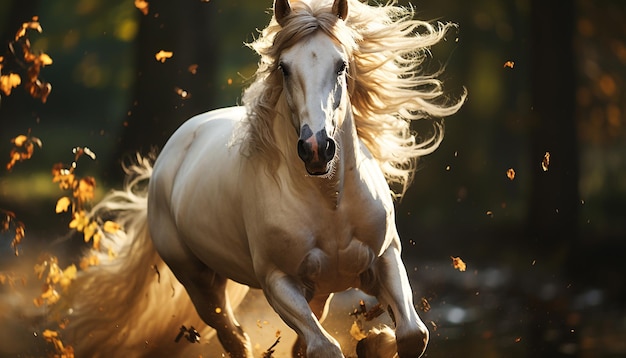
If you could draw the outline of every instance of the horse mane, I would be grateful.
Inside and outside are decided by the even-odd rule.
[[[274,118],[280,114],[276,109],[282,93],[282,78],[277,70],[279,57],[282,51],[317,31],[322,31],[342,45],[349,57],[348,90],[357,133],[379,165],[390,185],[398,185],[400,189],[395,195],[401,196],[410,184],[416,167],[417,159],[436,150],[443,138],[443,124],[433,120],[434,134],[422,139],[410,128],[411,120],[446,117],[458,111],[465,99],[465,93],[457,100],[451,100],[444,95],[442,82],[437,78],[441,71],[431,74],[423,74],[420,66],[428,54],[429,47],[441,41],[449,29],[456,25],[439,23],[435,25],[414,19],[414,9],[396,6],[395,0],[382,5],[373,6],[354,0],[349,0],[349,16],[343,22],[330,12],[332,1],[292,1],[292,10],[282,27],[273,18],[257,39],[248,45],[260,55],[260,63],[253,82],[244,92],[242,100],[248,111],[247,144],[271,163],[272,152],[276,159],[272,128]]]

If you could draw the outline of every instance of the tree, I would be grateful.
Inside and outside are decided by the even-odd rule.
[[[217,56],[218,34],[214,22],[217,11],[211,2],[191,1],[177,2],[165,0],[151,0],[149,4],[148,12],[141,17],[136,43],[136,79],[133,99],[126,119],[123,123],[124,131],[119,140],[118,152],[113,158],[123,159],[126,155],[138,152],[145,154],[154,147],[162,148],[168,138],[183,121],[194,115],[208,110],[213,106],[211,93],[217,89],[215,71]],[[111,174],[116,175],[121,174],[117,160]],[[163,50],[166,56],[157,61],[156,54]]]

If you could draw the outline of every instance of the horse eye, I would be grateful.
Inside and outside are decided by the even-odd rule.
[[[342,62],[338,64],[337,68],[337,72],[336,72],[338,76],[339,76],[345,73],[347,69],[347,64],[346,62]]]
[[[282,62],[280,62],[278,66],[278,67],[281,71],[284,77],[288,77],[290,74],[290,72],[287,66]]]

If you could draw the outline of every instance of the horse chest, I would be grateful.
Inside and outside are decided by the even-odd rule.
[[[281,263],[282,269],[314,287],[316,291],[338,291],[358,285],[359,275],[369,269],[385,245],[387,233],[387,213],[383,206],[371,205],[352,205],[341,206],[335,210],[320,208],[313,217],[308,210],[307,215],[288,207],[279,216],[290,217],[289,224],[278,227],[274,226],[275,241],[271,251],[274,261]]]

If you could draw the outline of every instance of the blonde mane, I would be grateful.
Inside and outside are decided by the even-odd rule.
[[[276,109],[282,93],[282,79],[277,68],[281,52],[317,31],[322,31],[342,45],[349,59],[348,91],[358,135],[378,162],[389,183],[399,185],[398,195],[403,195],[410,183],[419,157],[430,153],[437,149],[443,138],[443,125],[434,120],[434,134],[429,138],[417,141],[417,134],[409,128],[411,121],[427,118],[440,118],[455,114],[464,102],[465,92],[459,100],[450,101],[444,94],[441,81],[437,77],[439,73],[423,74],[420,66],[427,55],[429,47],[441,41],[452,24],[439,23],[435,26],[423,21],[414,20],[414,9],[395,6],[396,1],[391,1],[384,5],[371,6],[356,0],[349,0],[349,16],[344,22],[330,12],[332,2],[321,0],[310,3],[303,1],[292,1],[292,11],[280,27],[274,17],[258,38],[250,45],[261,57],[254,81],[243,93],[243,104],[247,107],[248,117],[246,138],[251,149],[267,157],[270,163],[272,154],[276,157],[272,131],[272,122],[278,114]]]

